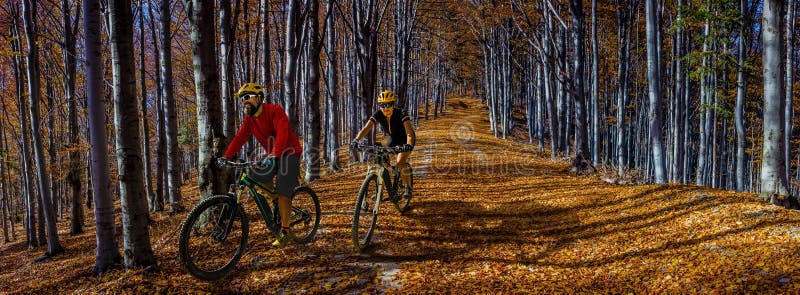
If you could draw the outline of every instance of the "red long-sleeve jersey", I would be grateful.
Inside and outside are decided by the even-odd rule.
[[[257,117],[246,115],[240,128],[225,152],[224,157],[229,159],[234,157],[251,135],[264,147],[268,154],[274,155],[278,157],[289,155],[294,155],[298,156],[302,155],[302,149],[298,137],[290,127],[286,113],[279,105],[263,103],[261,114]]]

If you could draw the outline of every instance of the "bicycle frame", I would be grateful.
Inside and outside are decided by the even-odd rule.
[[[377,176],[377,181],[378,187],[377,191],[378,195],[382,194],[384,188],[387,189],[390,199],[395,199],[397,194],[396,190],[397,178],[399,177],[398,170],[395,166],[391,165],[389,161],[388,152],[382,151],[375,154],[375,160],[368,167],[366,178],[373,174]],[[394,173],[394,179],[390,176],[389,167]],[[376,203],[376,210],[377,208],[377,202]]]
[[[258,192],[256,188],[260,188],[264,190],[268,193],[274,195],[276,191],[260,184],[258,181],[248,176],[244,170],[237,184],[238,188],[234,194],[238,204],[242,204],[242,194],[249,191],[249,194],[254,200],[261,214],[265,221],[267,226],[271,231],[276,232],[278,229],[278,220],[276,218],[279,216],[277,203],[271,206],[266,199],[266,197]],[[248,190],[244,190],[245,186]]]
[[[222,157],[216,161],[220,168],[242,169],[232,171],[240,178],[229,184],[227,193],[223,195],[218,194],[202,200],[188,213],[181,226],[178,247],[178,254],[181,263],[193,276],[206,280],[217,280],[233,269],[245,252],[249,230],[249,220],[243,206],[248,194],[252,197],[271,234],[278,235],[282,226],[300,225],[295,234],[290,236],[293,243],[306,244],[312,242],[320,224],[321,210],[318,198],[312,189],[304,185],[294,187],[288,197],[297,199],[289,208],[290,214],[281,214],[278,203],[277,198],[283,198],[283,187],[274,188],[270,183],[260,183],[254,172],[251,177],[249,168],[271,168],[260,161],[242,162],[232,162]],[[205,263],[200,264],[196,262],[213,258],[215,250],[206,248],[216,247],[215,242],[222,242],[226,249],[224,255],[231,260],[208,260],[222,263],[216,266]],[[206,253],[195,249],[212,250],[212,253]],[[235,246],[235,251],[228,251],[229,246]],[[287,199],[281,199],[281,204]],[[285,185],[290,183],[278,183]]]

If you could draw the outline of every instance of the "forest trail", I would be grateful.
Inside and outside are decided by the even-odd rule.
[[[597,176],[574,176],[565,163],[555,163],[533,146],[494,138],[489,130],[486,108],[477,100],[466,98],[452,98],[444,115],[435,120],[421,120],[412,164],[415,168],[415,194],[410,211],[401,216],[390,204],[383,204],[376,231],[375,245],[365,254],[353,253],[350,232],[354,199],[364,177],[366,165],[349,163],[342,171],[309,184],[318,194],[324,213],[316,242],[308,245],[291,245],[281,250],[272,249],[263,221],[257,218],[253,201],[245,203],[251,215],[249,249],[231,275],[213,284],[196,280],[178,265],[176,229],[185,214],[173,216],[157,213],[151,233],[160,271],[155,273],[117,270],[101,278],[88,276],[94,261],[94,227],[74,238],[67,235],[68,220],[60,223],[67,254],[40,264],[28,264],[41,250],[27,252],[21,242],[1,247],[0,293],[48,293],[55,292],[94,293],[130,291],[189,293],[201,292],[288,293],[460,293],[465,294],[583,292],[619,293],[631,291],[666,292],[786,292],[800,289],[800,270],[796,263],[800,257],[800,213],[759,202],[754,195],[682,185],[617,186],[602,182]],[[196,203],[195,187],[185,187],[183,193]]]

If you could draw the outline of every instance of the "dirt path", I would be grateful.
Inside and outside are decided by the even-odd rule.
[[[14,279],[8,292],[32,292],[66,290],[80,293],[136,290],[184,292],[349,293],[455,293],[600,292],[605,293],[638,292],[708,292],[715,290],[730,292],[789,292],[800,288],[800,271],[796,262],[800,257],[800,214],[761,203],[752,195],[687,186],[615,186],[600,181],[597,177],[571,176],[565,164],[551,162],[532,146],[494,138],[489,131],[486,111],[476,99],[455,99],[449,102],[446,115],[431,121],[421,121],[418,146],[411,160],[415,169],[415,198],[409,213],[401,215],[388,205],[378,219],[376,243],[366,254],[353,253],[350,237],[351,210],[365,171],[365,164],[352,164],[340,172],[310,184],[320,197],[325,214],[317,241],[309,245],[292,245],[282,250],[271,250],[263,222],[251,216],[250,249],[231,276],[214,283],[198,282],[177,265],[174,239],[156,251],[162,271],[152,274],[115,272],[101,279],[86,276],[83,269],[71,279],[37,287],[28,281]],[[33,266],[19,267],[11,274],[0,275],[0,281],[55,268],[67,273],[66,267],[92,268],[92,253],[78,255],[70,265],[63,259]],[[168,233],[183,216],[157,218],[153,244],[169,240]],[[68,242],[92,249],[93,236],[85,234]]]

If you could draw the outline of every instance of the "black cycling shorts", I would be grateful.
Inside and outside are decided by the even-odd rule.
[[[275,191],[277,194],[292,198],[293,196],[294,189],[299,185],[298,180],[300,169],[300,157],[293,155],[275,158],[275,165],[263,169],[253,168],[249,169],[248,174],[250,177],[261,183],[274,183]]]

